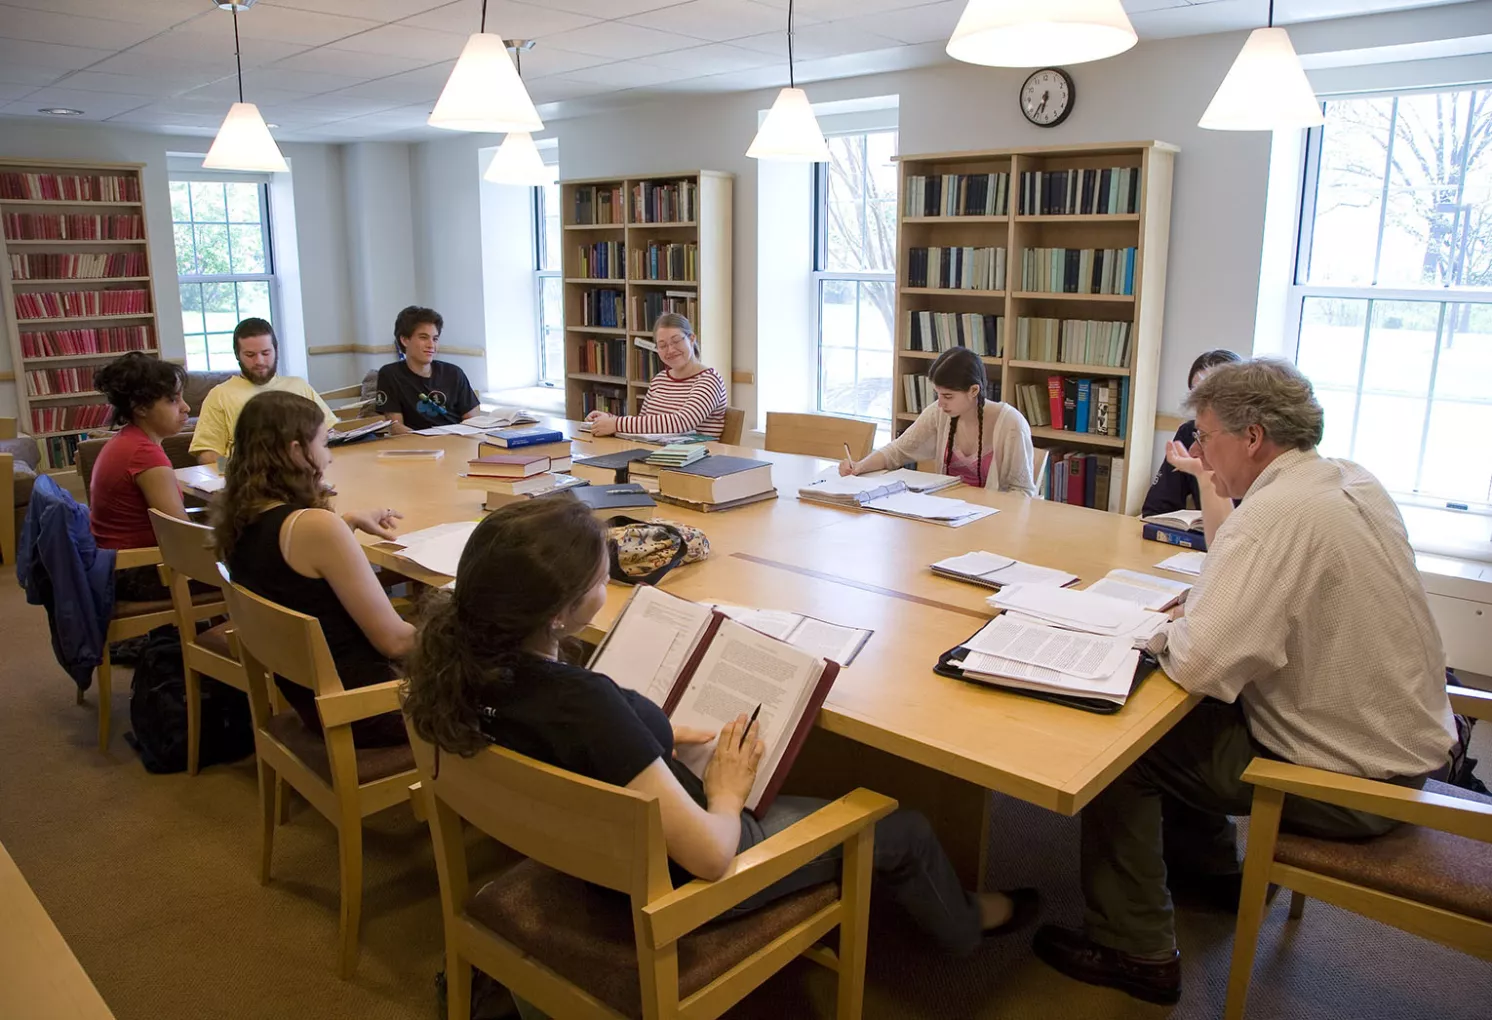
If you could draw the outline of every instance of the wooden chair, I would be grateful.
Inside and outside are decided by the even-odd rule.
[[[15,486],[14,453],[0,451],[0,558],[7,565],[13,568],[16,564],[18,535],[16,525],[14,490]],[[17,418],[0,417],[0,440],[17,439]]]
[[[1032,474],[1037,493],[1037,498],[1045,498],[1047,480],[1050,458],[1050,450],[1036,446],[1033,450],[1033,463]]]
[[[96,672],[96,682],[99,703],[98,716],[99,750],[107,753],[111,737],[112,717],[112,664],[109,645],[120,641],[144,635],[158,627],[176,623],[177,619],[171,599],[157,601],[135,602],[116,601],[111,619],[107,629],[101,662]],[[159,547],[122,549],[116,552],[114,569],[116,573],[130,568],[162,565]],[[85,702],[84,692],[79,689],[76,702],[81,705]]]
[[[551,1016],[569,1018],[710,1018],[719,1016],[797,956],[804,955],[838,971],[838,1019],[853,1020],[861,1015],[874,823],[896,808],[893,799],[859,788],[739,856],[725,877],[716,882],[694,881],[675,891],[671,884],[658,803],[654,798],[575,775],[496,746],[467,759],[444,753],[410,733],[420,774],[419,792],[434,840],[445,928],[448,1017],[463,1020],[470,1016],[470,983],[473,964]],[[712,924],[722,913],[838,844],[845,849],[841,885],[828,882],[785,898],[747,915]],[[529,858],[472,893],[463,835],[463,820]],[[838,954],[814,943],[838,926]],[[626,894],[629,900],[597,892],[585,883]]]
[[[220,589],[222,583],[213,546],[212,528],[171,517],[152,509],[150,513],[182,643],[187,713],[187,766],[189,775],[198,774],[201,730],[201,677],[206,675],[247,693],[248,684],[243,665],[236,656],[230,623],[221,623],[198,634],[197,622],[227,614],[226,605],[221,597],[213,599],[192,595],[190,581]]]
[[[1293,890],[1289,919],[1300,919],[1307,895],[1484,959],[1492,958],[1492,798],[1431,780],[1419,790],[1256,757],[1243,776],[1255,789],[1225,1012],[1225,1020],[1240,1020],[1244,1015],[1258,934],[1266,907],[1266,890],[1270,883]],[[1282,809],[1286,794],[1364,811],[1407,823],[1378,838],[1353,842],[1323,840],[1279,832]],[[1492,694],[1450,686],[1449,691],[1454,710],[1478,718],[1492,718]]]
[[[374,401],[372,397],[362,398],[366,380],[358,383],[319,392],[319,396],[331,407],[333,412],[342,423],[350,420],[365,417],[373,410]],[[344,400],[358,397],[353,403],[337,406],[332,405],[334,400]],[[369,374],[376,376],[376,369]]]
[[[847,444],[854,460],[859,460],[869,455],[874,447],[875,423],[828,415],[767,412],[765,449],[769,451],[800,454],[838,461],[844,459],[844,448]]]
[[[317,619],[285,608],[232,583],[222,566],[224,592],[245,672],[255,731],[261,830],[260,882],[269,883],[277,803],[283,801],[282,783],[288,784],[333,824],[338,834],[340,865],[340,912],[338,973],[345,980],[356,968],[362,891],[362,819],[406,801],[416,774],[410,746],[356,749],[351,723],[399,709],[399,680],[345,691]],[[310,731],[294,711],[274,712],[270,692],[274,675],[314,691],[324,733]]]
[[[85,502],[91,502],[91,475],[94,464],[99,454],[108,441],[108,438],[90,438],[82,441],[78,444],[74,454],[74,464],[79,476],[85,495]]]
[[[745,418],[745,410],[737,408],[727,407],[720,442],[729,445],[739,445],[743,434]]]

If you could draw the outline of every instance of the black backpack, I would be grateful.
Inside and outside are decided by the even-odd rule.
[[[166,625],[150,632],[139,655],[132,683],[130,709],[133,732],[125,736],[150,773],[177,773],[187,769],[187,720],[182,648],[175,626]],[[200,677],[202,721],[200,740],[199,767],[240,760],[254,751],[253,725],[246,694],[207,676]]]

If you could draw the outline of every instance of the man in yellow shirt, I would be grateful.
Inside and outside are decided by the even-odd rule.
[[[253,397],[264,392],[287,391],[313,400],[322,410],[329,429],[337,423],[336,416],[306,381],[295,377],[277,375],[278,341],[271,324],[262,318],[248,318],[238,324],[233,335],[233,349],[242,373],[212,389],[202,403],[189,451],[203,464],[215,463],[218,457],[230,455],[236,422],[243,407]]]

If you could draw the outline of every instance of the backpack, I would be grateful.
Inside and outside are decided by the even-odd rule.
[[[641,522],[625,517],[614,517],[607,521],[611,564],[610,578],[623,583],[655,585],[675,567],[707,558],[710,552],[709,540],[701,530],[692,526],[663,520]]]
[[[151,774],[181,772],[187,769],[187,720],[185,685],[181,643],[175,627],[168,624],[151,632],[140,652],[131,687],[130,714],[133,732],[125,736]],[[254,752],[254,735],[247,695],[208,676],[200,677],[201,717],[199,767],[239,760]]]

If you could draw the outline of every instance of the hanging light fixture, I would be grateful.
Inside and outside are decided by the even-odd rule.
[[[1114,56],[1133,47],[1139,40],[1120,0],[969,0],[945,50],[956,60],[982,65],[1009,67],[1039,67],[1080,63]]]
[[[1213,130],[1266,131],[1311,128],[1324,124],[1323,111],[1285,29],[1273,27],[1274,3],[1269,0],[1268,27],[1253,31],[1227,73],[1199,122],[1200,127]]]
[[[532,132],[542,130],[543,124],[508,54],[506,42],[498,35],[485,32],[487,2],[483,0],[480,31],[470,36],[427,122],[430,126],[460,131],[485,132]]]
[[[508,133],[483,176],[488,182],[526,186],[541,186],[550,182],[551,175],[528,131],[513,131]],[[535,44],[529,40],[508,40],[505,45],[513,50],[517,74],[521,83],[521,53]]]
[[[787,33],[790,86],[781,89],[746,154],[750,158],[784,161],[809,162],[826,162],[830,159],[828,147],[805,92],[795,86],[793,63],[793,2],[789,0]]]
[[[202,164],[204,168],[260,172],[286,172],[289,168],[268,129],[256,105],[244,102],[241,60],[241,46],[237,22],[239,6],[230,7],[233,17],[239,100],[231,106]],[[251,4],[245,3],[241,5],[245,10]]]

